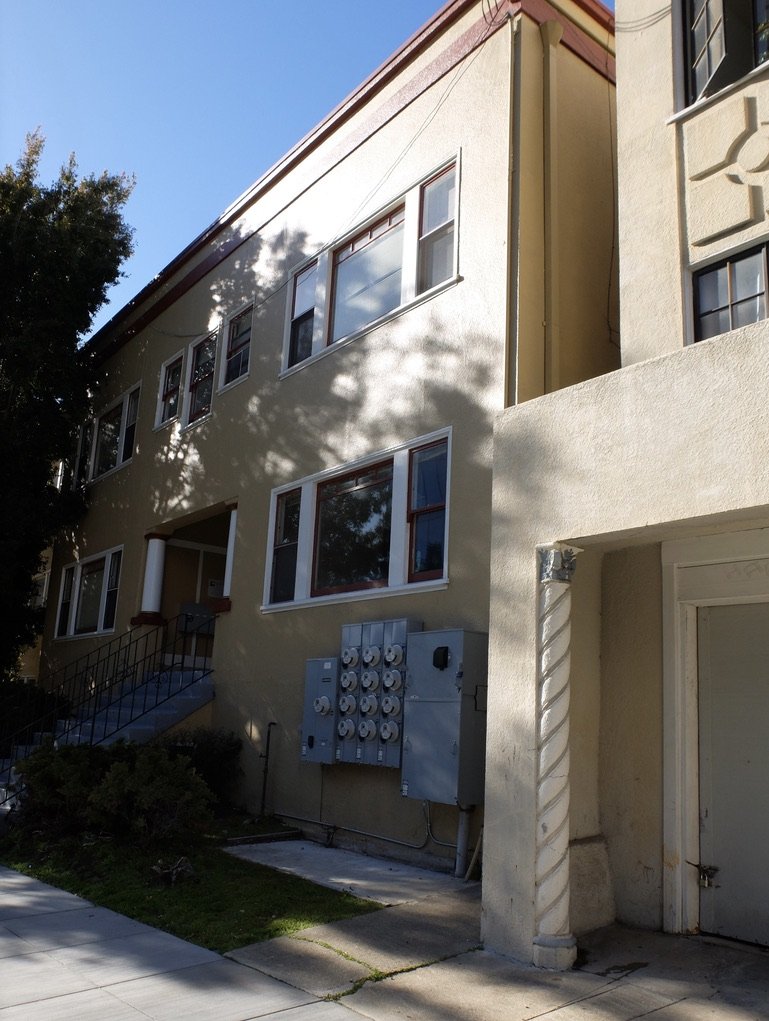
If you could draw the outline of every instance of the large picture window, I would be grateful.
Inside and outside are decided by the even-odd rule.
[[[340,243],[323,251],[295,272],[291,282],[287,320],[285,367],[290,368],[346,338],[354,337],[438,287],[456,279],[456,247],[457,167],[453,162],[409,191],[388,209],[352,233]]]
[[[122,550],[117,548],[64,568],[62,576],[56,631],[56,637],[67,637],[84,636],[114,630],[122,555]]]
[[[444,581],[447,572],[446,551],[450,436],[445,432],[421,439],[343,470],[312,477],[273,494],[270,566],[265,584],[265,602],[269,605],[365,593],[370,590]]]

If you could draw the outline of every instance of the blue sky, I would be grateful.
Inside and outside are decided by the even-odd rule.
[[[135,230],[135,254],[125,267],[126,278],[111,291],[109,304],[97,316],[96,327],[106,321],[259,176],[442,6],[440,0],[291,0],[0,0],[0,165],[16,162],[27,132],[39,127],[48,141],[40,173],[44,182],[52,179],[70,152],[75,152],[81,172],[133,172],[137,183],[125,215]]]

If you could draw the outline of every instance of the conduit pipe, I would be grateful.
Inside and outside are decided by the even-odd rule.
[[[540,26],[544,52],[543,85],[543,173],[544,195],[544,246],[545,392],[551,392],[559,388],[561,376],[560,368],[560,336],[559,313],[560,304],[559,267],[560,225],[559,221],[558,180],[559,150],[558,141],[557,69],[557,48],[563,34],[563,27],[558,21],[547,21]]]

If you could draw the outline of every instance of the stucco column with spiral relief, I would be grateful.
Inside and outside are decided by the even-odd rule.
[[[539,548],[538,624],[536,850],[534,963],[540,967],[563,969],[570,968],[576,958],[576,941],[570,929],[569,826],[570,780],[569,723],[571,626],[571,583],[577,550],[560,545]]]

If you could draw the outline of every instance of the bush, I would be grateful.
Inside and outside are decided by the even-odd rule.
[[[143,845],[154,844],[170,838],[189,839],[202,832],[211,820],[209,808],[213,795],[203,780],[191,766],[189,759],[182,756],[173,758],[161,747],[143,746],[137,749],[135,763],[116,761],[89,798],[90,817],[94,826],[111,834],[118,840],[136,840]]]
[[[191,839],[211,822],[209,806],[214,796],[184,756],[171,757],[163,748],[118,743],[111,746],[66,746],[56,751],[52,745],[42,746],[20,766],[25,788],[16,822],[22,832],[47,839],[81,837],[90,831],[123,842],[137,842],[148,845],[170,838]]]
[[[90,796],[102,781],[111,764],[110,750],[97,746],[65,746],[58,750],[50,743],[42,746],[17,767],[23,778],[24,790],[18,820],[23,829],[42,832],[46,837],[56,838],[78,834],[88,827],[90,818],[88,804]]]
[[[179,730],[155,739],[154,744],[165,749],[173,759],[181,755],[188,758],[196,771],[204,780],[220,804],[231,804],[235,787],[242,773],[239,764],[239,757],[243,742],[235,733],[224,730],[201,727],[192,729]]]

